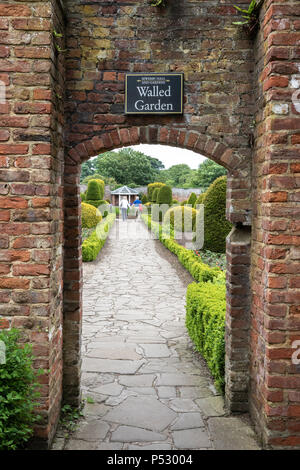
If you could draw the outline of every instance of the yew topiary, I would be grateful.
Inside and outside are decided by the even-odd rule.
[[[192,192],[189,197],[187,203],[188,204],[192,206],[193,208],[194,206],[194,205],[197,199],[197,195],[193,192]]]
[[[184,232],[190,232],[195,230],[196,223],[196,219],[197,211],[190,207],[180,206],[176,206],[170,208],[166,213],[164,217],[164,224],[170,223],[171,229],[172,227],[175,231]]]
[[[157,199],[158,204],[166,204],[171,205],[172,203],[172,189],[170,186],[164,185],[166,186],[163,186],[159,189]]]
[[[203,204],[203,201],[205,197],[206,193],[201,193],[197,198],[195,203],[194,206],[195,209],[197,205],[202,204]]]
[[[156,188],[160,188],[165,185],[164,183],[160,182],[156,182],[148,184],[147,189],[148,200],[151,202],[156,202],[153,198],[153,193]]]
[[[231,229],[232,225],[227,220],[225,215],[226,209],[226,193],[227,179],[225,175],[218,178],[211,184],[206,193],[203,201],[204,207],[204,245],[203,249],[225,254],[226,248],[226,238]]]
[[[157,200],[160,188],[154,188],[154,190],[152,194],[152,201],[153,203],[157,203]]]

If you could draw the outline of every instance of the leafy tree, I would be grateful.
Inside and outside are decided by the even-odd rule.
[[[169,169],[160,171],[159,178],[162,182],[164,182],[168,185],[175,187],[178,187],[183,185],[186,181],[186,180],[193,170],[186,164],[178,164],[170,167]]]
[[[155,173],[148,157],[141,152],[138,152],[130,148],[120,149],[120,152],[107,152],[99,156],[98,157],[96,162],[97,170],[105,177],[113,177],[119,184],[124,185],[131,183],[133,183],[137,186],[143,186],[155,180]]]
[[[95,173],[96,169],[95,163],[96,165],[96,159],[90,159],[82,164],[81,167],[81,175],[80,182],[86,182],[84,181],[88,176],[92,176]]]
[[[206,189],[210,186],[210,184],[214,181],[219,177],[227,174],[227,170],[213,161],[208,159],[200,164],[198,169],[193,178],[196,187],[200,187]]]

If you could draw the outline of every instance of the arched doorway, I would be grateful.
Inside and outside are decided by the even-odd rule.
[[[78,403],[80,395],[80,356],[82,309],[82,273],[79,182],[80,172],[80,164],[96,153],[100,153],[117,148],[144,143],[172,145],[180,148],[192,150],[209,158],[228,169],[227,208],[227,218],[237,226],[231,233],[227,243],[228,269],[227,297],[226,348],[226,399],[228,408],[233,411],[246,411],[248,407],[248,372],[249,350],[248,334],[249,330],[250,288],[249,270],[250,266],[250,226],[249,187],[250,183],[248,163],[226,146],[208,137],[193,131],[163,127],[134,127],[119,129],[103,134],[102,138],[98,136],[89,141],[79,144],[69,151],[66,157],[65,174],[65,237],[66,243],[64,253],[65,266],[64,303],[64,336],[65,340],[64,361],[64,380],[65,400],[74,404]]]

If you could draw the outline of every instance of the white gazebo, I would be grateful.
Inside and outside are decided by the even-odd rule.
[[[122,197],[126,197],[129,203],[132,204],[138,195],[138,192],[135,190],[126,186],[123,186],[111,192],[111,199],[112,205],[117,206],[119,206]]]

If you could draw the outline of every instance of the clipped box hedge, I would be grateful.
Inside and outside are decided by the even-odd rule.
[[[93,231],[91,235],[83,242],[82,247],[82,258],[84,262],[94,261],[97,258],[98,254],[104,245],[109,232],[114,222],[116,217],[116,213],[110,213],[102,222],[98,224],[95,231]]]
[[[200,257],[196,255],[193,251],[186,248],[178,244],[176,240],[174,240],[174,231],[171,227],[169,231],[166,227],[158,223],[151,220],[151,216],[142,214],[142,219],[152,231],[159,240],[173,253],[177,256],[180,262],[190,273],[195,280],[199,282],[213,281],[213,280],[224,277],[224,275],[220,268],[213,268],[202,262]]]
[[[190,336],[196,348],[205,359],[210,370],[214,378],[217,389],[222,392],[224,391],[225,382],[224,378],[225,374],[225,323],[226,301],[226,289],[225,284],[208,282],[202,282],[200,283],[193,283],[188,286],[186,300],[186,326]]]

